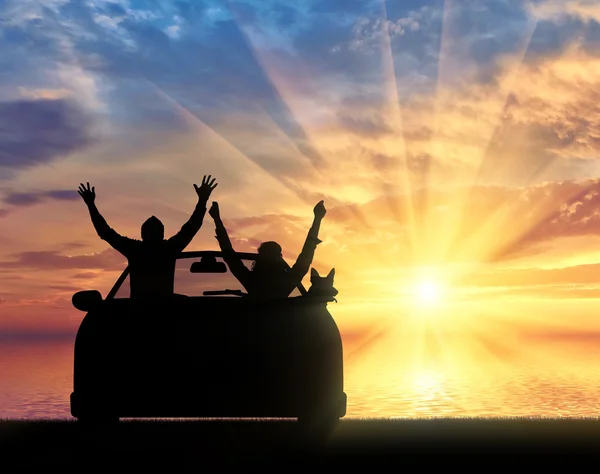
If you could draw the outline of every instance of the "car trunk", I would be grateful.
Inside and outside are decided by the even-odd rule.
[[[135,304],[129,300],[115,301],[105,307],[104,314],[97,314],[95,330],[85,338],[85,375],[80,375],[80,389],[99,394],[123,417],[293,417],[320,400],[339,397],[342,392],[342,350],[339,332],[324,302],[311,303],[305,298],[291,298],[282,303],[269,306],[249,304],[245,299],[230,297],[197,297],[175,304]]]

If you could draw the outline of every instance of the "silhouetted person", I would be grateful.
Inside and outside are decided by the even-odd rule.
[[[322,241],[317,238],[321,222],[326,213],[323,201],[321,201],[314,207],[314,220],[301,252],[293,266],[289,268],[283,259],[281,246],[277,243],[272,241],[262,243],[258,249],[258,259],[253,262],[251,270],[247,268],[232,247],[229,237],[220,217],[218,202],[213,202],[209,212],[215,221],[216,229],[216,236],[223,254],[223,258],[231,271],[244,287],[250,296],[262,299],[269,298],[286,298],[299,285],[309,269],[313,259],[316,246]]]
[[[158,298],[173,295],[175,269],[177,256],[191,241],[202,225],[206,210],[206,205],[211,193],[217,185],[214,178],[204,176],[200,187],[194,184],[198,199],[194,212],[178,233],[165,241],[164,236],[164,227],[161,221],[153,215],[141,225],[141,241],[122,236],[110,227],[99,212],[95,204],[95,187],[90,188],[89,181],[86,188],[82,183],[78,190],[89,210],[92,222],[99,236],[127,258],[130,271],[130,298]]]

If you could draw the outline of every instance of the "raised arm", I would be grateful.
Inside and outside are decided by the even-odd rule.
[[[293,280],[296,285],[300,283],[308,271],[312,262],[316,248],[321,241],[318,237],[321,222],[326,213],[324,202],[320,201],[314,208],[314,219],[311,227],[309,231],[301,252],[291,270],[291,275]]]
[[[249,293],[251,290],[251,279],[250,270],[243,264],[242,260],[237,254],[233,248],[226,230],[221,219],[218,204],[217,202],[213,202],[211,207],[209,213],[214,220],[216,228],[216,238],[219,243],[221,250],[223,254],[223,258],[232,273]]]
[[[200,188],[194,183],[194,187],[198,196],[198,201],[194,210],[190,218],[182,227],[180,231],[168,240],[173,247],[174,251],[178,253],[184,250],[201,228],[206,211],[206,205],[212,191],[216,188],[215,179],[210,176],[204,176]]]
[[[86,187],[82,182],[79,187],[78,191],[88,208],[93,225],[99,237],[104,240],[116,250],[126,256],[129,249],[135,240],[122,236],[109,226],[104,218],[99,212],[95,204],[95,187],[90,187],[89,181]]]

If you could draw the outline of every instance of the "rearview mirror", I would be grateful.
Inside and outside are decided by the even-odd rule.
[[[227,266],[222,262],[217,262],[215,257],[209,256],[204,256],[199,262],[195,262],[191,265],[190,272],[193,273],[227,273]]]
[[[80,291],[74,294],[72,298],[72,302],[73,306],[77,309],[85,312],[89,311],[95,307],[103,301],[102,297],[99,291],[95,290],[83,290],[85,291]]]

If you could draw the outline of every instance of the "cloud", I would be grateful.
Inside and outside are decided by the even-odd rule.
[[[39,203],[48,200],[75,200],[79,199],[78,191],[68,190],[53,190],[49,191],[24,193],[10,193],[5,196],[3,200],[4,203],[15,206],[26,206]]]
[[[383,196],[362,204],[329,207],[321,231],[324,243],[319,246],[318,259],[341,268],[353,268],[418,264],[420,259],[434,258],[435,253],[427,245],[448,247],[448,252],[437,257],[451,261],[507,261],[523,255],[534,255],[540,251],[540,246],[563,238],[589,236],[600,234],[600,180],[548,183],[522,188],[514,188],[498,186],[476,186],[448,189],[421,189],[410,194]],[[229,222],[228,229],[233,234],[239,231],[243,236],[252,227],[252,237],[258,241],[275,240],[293,252],[300,247],[306,234],[309,220],[282,216],[259,216]],[[362,216],[367,225],[357,224],[357,216]],[[416,238],[415,244],[411,242],[411,234]],[[415,221],[411,216],[413,211],[416,216]]]
[[[395,84],[400,95],[402,126],[394,123],[388,109],[392,101],[385,52],[380,48],[383,19],[380,2],[351,2],[341,8],[310,2],[302,7],[287,7],[282,3],[235,5],[230,11],[215,4],[192,7],[181,4],[138,8],[123,3],[114,8],[105,3],[55,3],[47,28],[38,28],[23,19],[12,27],[32,35],[38,40],[28,47],[39,53],[39,44],[45,44],[46,57],[62,67],[80,67],[87,78],[99,87],[96,96],[106,101],[112,126],[125,134],[130,127],[152,127],[182,131],[182,116],[175,103],[180,103],[267,172],[278,178],[297,194],[311,199],[318,191],[343,203],[357,192],[343,184],[369,171],[371,162],[377,164],[380,176],[368,176],[361,201],[373,194],[381,182],[395,187],[400,180],[394,173],[407,161],[420,186],[427,171],[448,183],[448,177],[464,175],[463,167],[477,167],[491,137],[500,138],[520,131],[519,140],[491,144],[488,170],[508,155],[525,163],[532,172],[568,152],[575,159],[593,154],[595,123],[576,123],[573,118],[592,111],[593,74],[587,76],[589,85],[571,111],[566,110],[566,91],[553,76],[566,68],[560,62],[549,75],[550,62],[525,64],[513,96],[519,105],[503,110],[513,84],[513,70],[527,36],[524,25],[529,26],[529,10],[502,0],[494,0],[481,5],[454,2],[446,7],[442,1],[387,3],[386,10],[394,58]],[[522,110],[535,108],[534,100],[537,90],[552,98],[565,97],[565,104],[551,102],[525,125]],[[60,82],[22,86],[22,91],[74,91]],[[556,166],[573,175],[588,173],[586,166],[572,162]],[[547,123],[544,117],[553,116],[561,106],[565,124]],[[179,28],[177,38],[169,37],[164,30],[176,24]],[[515,177],[505,170],[492,176],[507,181]],[[12,41],[25,49],[24,37],[14,32]],[[554,34],[544,30],[533,35],[535,40]],[[167,95],[163,98],[144,78],[150,80]],[[358,38],[370,47],[350,48]],[[583,66],[586,57],[572,58],[573,62]],[[282,21],[291,26],[283,33],[278,25]],[[74,95],[93,89],[90,83]],[[497,124],[506,132],[493,135]],[[363,138],[365,153],[355,143]],[[528,77],[537,85],[527,89]],[[63,50],[68,39],[68,54]]]
[[[533,14],[537,17],[541,19],[556,21],[564,20],[565,17],[574,16],[589,21],[591,20],[600,21],[600,8],[595,0],[530,0],[527,5]]]
[[[53,190],[42,193],[45,197],[57,200],[76,200],[80,198],[79,194],[73,190]]]
[[[82,288],[76,286],[68,285],[48,285],[47,288],[53,290],[63,291],[67,292],[71,292],[73,293],[78,291]]]
[[[51,190],[49,191],[27,192],[10,192],[3,197],[2,201],[5,205],[12,206],[8,208],[0,209],[0,218],[6,217],[6,216],[20,208],[31,206],[45,202],[54,200],[63,201],[72,201],[80,198],[77,191],[69,190]],[[81,246],[81,244],[74,243],[70,246]]]
[[[393,131],[388,125],[384,123],[382,117],[377,117],[361,119],[345,116],[341,116],[339,119],[341,125],[346,132],[357,134],[359,136],[363,136],[375,138],[383,135],[392,133]]]
[[[71,256],[60,254],[54,251],[33,251],[23,252],[13,255],[16,260],[0,262],[0,267],[5,268],[23,268],[43,270],[91,269],[100,269],[108,271],[121,271],[125,269],[126,263],[126,259],[117,252],[112,249],[108,249],[98,253],[83,255],[75,255]]]
[[[81,272],[72,275],[71,278],[76,279],[84,279],[84,280],[96,278],[98,277],[98,273],[88,272]]]
[[[386,55],[389,41],[393,58],[393,67],[401,98],[409,97],[418,91],[434,93],[437,83],[458,83],[467,76],[483,83],[492,81],[499,63],[504,56],[518,53],[533,21],[524,5],[504,0],[490,0],[485,2],[386,2],[385,18],[380,15],[360,16],[353,26],[353,37],[348,44],[349,51],[381,55]]]
[[[403,139],[395,139],[389,135],[361,144],[373,153],[381,153],[382,147],[399,150],[399,164],[405,164],[401,153],[404,146],[407,156],[429,156],[429,163],[439,170],[423,169],[431,185],[442,186],[446,183],[461,184],[496,184],[506,186],[525,186],[546,180],[581,179],[596,173],[598,152],[600,148],[600,119],[598,91],[600,76],[598,59],[575,43],[560,57],[529,57],[522,63],[508,56],[501,60],[493,82],[477,82],[477,70],[462,75],[464,82],[459,85],[441,82],[436,95],[416,94],[402,104],[401,111],[403,124],[392,126],[394,133]],[[379,113],[386,117],[391,116],[377,104],[365,105],[356,116]],[[341,138],[346,133],[343,127],[329,129]]]
[[[502,120],[495,134],[492,150],[505,158],[512,154],[511,164],[522,157],[523,153],[533,156],[545,153],[549,159],[564,158],[597,159],[600,146],[600,109],[597,104],[599,97],[597,90],[600,83],[600,61],[574,45],[559,59],[538,60],[525,66],[519,80],[512,85],[502,115]]]
[[[385,20],[381,18],[376,18],[372,19],[364,17],[358,19],[353,28],[354,37],[349,45],[349,49],[353,51],[359,51],[367,49],[371,50],[381,46],[382,42],[388,37],[392,40],[399,36],[404,36],[407,31],[418,31],[421,27],[419,21],[421,16],[419,12],[411,12],[410,17],[400,18],[395,21]]]
[[[332,226],[321,250],[343,264],[349,254],[368,265],[368,256],[393,252],[396,263],[413,259],[408,237],[412,231],[423,237],[428,231],[421,209],[435,222],[443,216],[460,228],[458,242],[479,234],[487,253],[494,251],[499,259],[531,254],[552,239],[567,235],[588,235],[596,224],[586,201],[577,207],[589,220],[563,216],[552,222],[553,213],[581,191],[576,185],[534,187],[546,180],[577,180],[597,174],[600,118],[598,107],[599,65],[591,47],[594,22],[584,25],[580,18],[541,17],[523,60],[531,19],[525,4],[496,0],[488,2],[386,2],[386,24],[379,2],[313,2],[286,8],[283,2],[250,3],[228,10],[215,4],[192,5],[184,2],[139,8],[127,2],[56,2],[46,11],[10,2],[15,14],[0,42],[5,53],[0,63],[21,99],[2,102],[0,117],[9,109],[11,122],[1,122],[0,163],[15,170],[44,163],[83,149],[90,144],[88,116],[71,101],[87,95],[90,110],[94,99],[107,104],[106,116],[124,136],[132,127],[174,130],[173,125],[195,123],[178,102],[259,166],[255,173],[268,172],[309,204],[325,198]],[[301,245],[311,218],[265,216],[230,223],[240,233],[238,245],[251,248],[263,240],[279,239],[293,250]],[[4,197],[7,205],[24,206],[62,197],[35,192],[14,192]],[[463,200],[448,187],[474,184],[474,198]],[[382,44],[384,25],[391,35],[393,62],[391,68]],[[235,152],[218,144],[223,163]],[[533,205],[522,196],[538,196],[543,204]],[[498,237],[494,231],[511,221],[508,231]],[[410,208],[416,209],[416,222],[410,223]],[[389,195],[372,201],[384,189]],[[488,231],[479,227],[491,221]],[[251,237],[240,235],[250,228]],[[164,95],[143,78],[157,85]]]
[[[66,99],[72,95],[72,91],[64,88],[54,89],[33,89],[25,87],[19,87],[19,94],[24,98],[30,100],[51,100]]]
[[[26,206],[34,204],[39,203],[43,198],[37,194],[25,193],[14,193],[9,195],[4,198],[4,203],[16,206]]]
[[[83,149],[93,143],[89,128],[90,124],[89,117],[73,104],[63,99],[50,100],[46,99],[37,100],[22,100],[10,102],[0,102],[0,166],[16,169],[22,169],[46,163],[56,159],[63,158],[72,153]]]
[[[406,88],[407,95],[400,94],[399,120],[394,117],[394,92],[386,92],[390,78],[383,73],[379,59],[371,58],[362,65],[368,72],[354,74],[350,68],[344,77],[309,60],[313,77],[307,78],[303,69],[288,78],[281,69],[276,74],[284,74],[282,90],[289,88],[300,95],[292,99],[310,101],[312,118],[298,113],[297,120],[309,130],[313,145],[327,158],[319,177],[291,165],[292,159],[275,159],[275,150],[259,158],[269,170],[286,166],[285,173],[301,192],[320,190],[329,197],[342,202],[374,196],[383,184],[399,192],[404,167],[409,169],[414,186],[460,184],[495,184],[505,186],[526,186],[547,180],[580,179],[594,174],[598,165],[587,161],[597,157],[599,130],[597,89],[600,81],[595,57],[577,43],[575,34],[568,36],[561,48],[562,54],[523,54],[533,22],[522,8],[512,14],[506,2],[492,2],[473,13],[481,16],[481,24],[468,17],[467,11],[457,7],[452,15],[456,36],[446,37],[444,48],[447,58],[438,65],[439,44],[433,48],[432,19],[425,30],[433,54],[414,63],[416,69],[404,68],[404,54],[415,59],[414,38],[394,47],[397,90]],[[474,39],[463,31],[473,21],[482,42],[488,36],[511,36],[511,41],[498,41],[507,48],[480,50],[481,58],[460,51],[461,45]],[[484,28],[499,13],[507,19],[506,31],[488,31]],[[357,175],[363,176],[362,196],[346,186]],[[302,45],[298,45],[297,64],[307,61]],[[414,85],[407,70],[413,70],[415,79],[422,76],[422,87]],[[534,39],[540,40],[552,33],[535,30]],[[274,135],[266,126],[259,134],[264,137]],[[293,66],[292,58],[287,57],[281,64]],[[340,64],[339,71],[353,63],[349,60]],[[431,67],[425,75],[421,69],[427,62]],[[243,150],[248,150],[248,142],[239,140]],[[521,31],[524,23],[530,31]],[[488,55],[494,61],[483,61]],[[352,54],[339,50],[349,58]],[[421,34],[421,29],[409,34]]]

